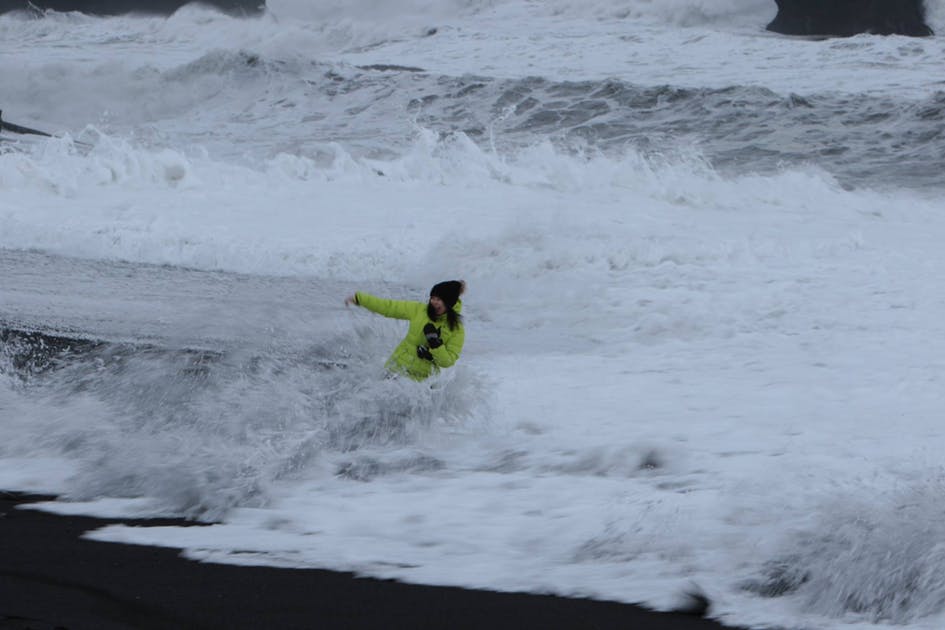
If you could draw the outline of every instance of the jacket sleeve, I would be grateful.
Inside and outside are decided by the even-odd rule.
[[[438,367],[443,368],[450,367],[455,364],[458,359],[464,345],[465,331],[463,326],[460,326],[452,332],[442,345],[435,349],[430,349],[434,362]]]
[[[381,298],[362,292],[356,292],[355,297],[358,305],[383,316],[391,318],[409,320],[414,316],[419,308],[425,308],[424,305],[418,302],[393,300]]]

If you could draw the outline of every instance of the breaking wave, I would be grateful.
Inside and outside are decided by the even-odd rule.
[[[233,507],[266,505],[271,482],[335,475],[367,481],[377,475],[404,470],[438,470],[442,465],[435,452],[426,452],[425,440],[442,430],[460,430],[481,411],[486,399],[480,379],[458,367],[439,379],[422,383],[387,376],[379,369],[390,342],[368,327],[352,334],[359,339],[359,359],[350,357],[343,339],[324,340],[287,354],[227,353],[88,341],[6,329],[0,335],[0,409],[6,410],[0,454],[6,457],[58,456],[74,462],[77,472],[66,486],[67,496],[78,500],[103,496],[155,498],[175,513],[203,520],[217,519]]]
[[[939,476],[913,487],[878,497],[869,502],[843,500],[831,507],[813,530],[797,536],[779,558],[768,563],[762,576],[746,583],[743,588],[767,597],[794,596],[806,611],[833,617],[851,615],[877,623],[907,624],[945,610],[945,513],[941,499],[945,490],[945,481]]]

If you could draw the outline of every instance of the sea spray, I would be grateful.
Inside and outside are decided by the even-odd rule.
[[[746,582],[745,588],[768,597],[793,595],[804,610],[833,617],[864,617],[875,623],[907,624],[945,610],[945,512],[940,505],[944,487],[941,475],[932,474],[926,481],[894,492],[886,491],[872,495],[872,501],[849,497],[825,506],[815,528],[793,537],[783,555],[764,566],[763,577]]]
[[[277,480],[323,474],[318,461],[371,448],[394,452],[421,447],[426,436],[444,427],[462,425],[488,403],[478,379],[452,375],[422,383],[387,375],[381,366],[383,341],[370,331],[359,342],[373,351],[356,359],[345,352],[324,353],[325,347],[345,348],[341,339],[283,354],[223,353],[166,349],[128,344],[61,344],[57,351],[48,349],[56,342],[36,335],[15,348],[4,342],[4,375],[29,379],[18,402],[34,420],[33,429],[3,438],[9,456],[62,456],[75,462],[78,471],[68,484],[68,495],[75,500],[104,496],[147,497],[160,501],[168,510],[194,518],[218,519],[233,507],[266,505],[269,485]]]

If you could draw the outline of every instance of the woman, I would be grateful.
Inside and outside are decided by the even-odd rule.
[[[438,282],[431,290],[428,302],[402,301],[381,298],[362,292],[357,292],[345,300],[346,305],[355,304],[386,317],[408,320],[409,326],[406,336],[393,352],[386,365],[392,372],[404,374],[418,381],[424,380],[441,369],[453,366],[458,359],[463,347],[465,334],[460,313],[462,305],[460,297],[465,292],[465,281],[453,281]]]

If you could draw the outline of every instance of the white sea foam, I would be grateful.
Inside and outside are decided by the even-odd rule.
[[[30,151],[0,154],[0,183],[4,190],[1,241],[3,247],[38,248],[60,254],[272,274],[305,274],[349,278],[382,276],[385,270],[409,269],[457,239],[464,245],[450,257],[455,270],[470,266],[489,274],[544,275],[574,268],[588,272],[631,272],[637,265],[672,260],[677,263],[755,254],[752,245],[739,245],[751,234],[740,230],[693,250],[693,236],[675,229],[706,213],[731,217],[733,222],[749,226],[759,242],[782,221],[793,223],[821,213],[827,222],[883,211],[889,200],[884,195],[844,192],[825,174],[814,169],[767,176],[720,177],[696,152],[646,158],[632,151],[618,157],[569,155],[545,143],[503,156],[484,150],[461,134],[440,135],[421,129],[412,148],[402,157],[387,161],[357,159],[335,144],[321,161],[282,153],[256,169],[218,162],[204,154],[136,148],[124,141],[101,137],[91,152],[76,151],[67,140],[50,139]],[[489,250],[508,239],[521,244],[494,257]],[[562,249],[549,244],[565,235],[571,243]],[[651,230],[668,215],[659,235]],[[760,212],[766,220],[754,226]]]

